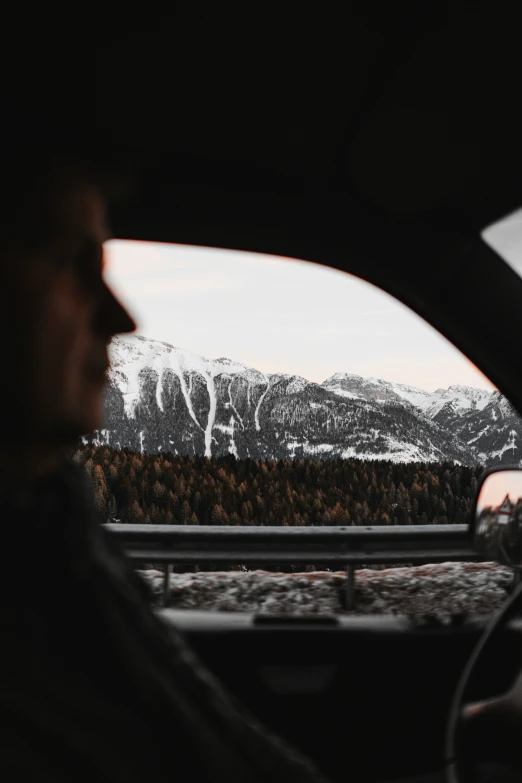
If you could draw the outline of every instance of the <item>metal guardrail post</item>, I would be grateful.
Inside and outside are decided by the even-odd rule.
[[[170,593],[170,576],[172,572],[172,564],[170,563],[165,566],[163,589],[162,602],[162,606],[165,607],[168,605],[168,601]]]
[[[355,606],[355,564],[348,564],[346,570],[347,574],[346,591],[346,610],[352,610]]]

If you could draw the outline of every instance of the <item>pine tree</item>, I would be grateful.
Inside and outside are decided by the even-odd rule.
[[[134,524],[142,524],[144,521],[144,514],[142,510],[139,505],[137,500],[134,500],[130,508],[130,522]]]
[[[182,524],[189,524],[189,520],[192,514],[190,506],[187,500],[186,499],[183,503],[181,512],[181,516]]]

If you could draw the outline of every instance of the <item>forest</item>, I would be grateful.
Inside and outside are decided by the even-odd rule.
[[[171,453],[145,454],[127,449],[119,450],[104,446],[84,445],[75,450],[73,460],[85,468],[93,487],[97,512],[100,522],[118,521],[122,523],[206,525],[326,526],[430,524],[464,524],[468,522],[482,467],[467,467],[449,462],[437,463],[393,463],[388,461],[348,459],[318,461],[308,460],[275,460],[237,459],[233,456],[211,458],[175,456]]]

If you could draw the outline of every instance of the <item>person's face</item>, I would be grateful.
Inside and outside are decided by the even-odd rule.
[[[54,239],[46,248],[30,256],[20,258],[13,275],[13,299],[18,303],[17,322],[20,317],[20,337],[15,363],[17,367],[12,405],[22,419],[18,418],[18,433],[41,444],[67,441],[98,428],[102,420],[102,396],[108,365],[108,344],[115,333],[134,331],[135,323],[105,283],[103,276],[103,257],[102,244],[107,237],[104,199],[96,188],[80,181],[73,180],[57,189],[53,210],[55,224]]]

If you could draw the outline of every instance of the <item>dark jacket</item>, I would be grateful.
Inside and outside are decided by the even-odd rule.
[[[325,781],[314,766],[274,736],[232,698],[209,671],[205,669],[179,634],[150,610],[148,589],[128,564],[115,541],[95,520],[91,494],[82,470],[68,462],[54,477],[30,486],[5,480],[0,490],[3,557],[0,566],[1,613],[0,778],[7,780],[9,774],[28,781],[162,781],[286,781]]]

